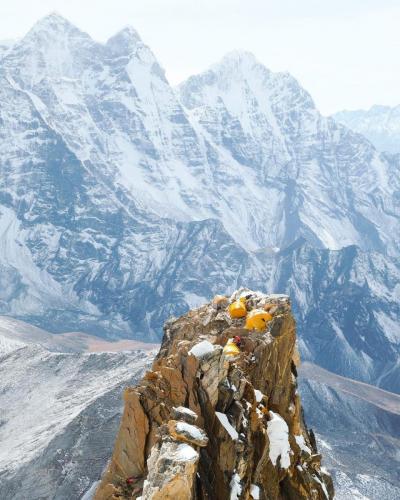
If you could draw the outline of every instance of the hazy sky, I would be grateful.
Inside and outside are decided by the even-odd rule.
[[[41,17],[55,10],[100,41],[104,41],[127,24],[133,25],[157,56],[172,83],[177,83],[191,74],[202,71],[232,49],[244,49],[253,52],[261,62],[274,71],[290,71],[312,95],[321,111],[326,114],[343,109],[367,108],[376,103],[393,105],[400,103],[400,0],[394,0],[4,0],[0,2],[0,40],[21,36]]]

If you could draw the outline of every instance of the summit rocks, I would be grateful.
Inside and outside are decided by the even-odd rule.
[[[162,345],[152,367],[137,387],[127,389],[125,393],[125,408],[111,461],[95,494],[95,500],[110,500],[118,498],[165,499],[279,499],[283,498],[312,499],[334,498],[331,478],[321,466],[313,435],[307,430],[297,389],[297,368],[298,361],[295,326],[288,297],[281,295],[266,295],[241,288],[225,304],[245,296],[247,310],[263,307],[276,312],[264,331],[244,329],[245,318],[232,319],[225,308],[210,303],[166,323]],[[242,338],[241,353],[234,358],[223,355],[223,345],[236,334]],[[132,487],[126,483],[129,477],[136,478]]]

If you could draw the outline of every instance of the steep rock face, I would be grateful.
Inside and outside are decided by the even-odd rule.
[[[161,348],[152,368],[137,387],[126,390],[124,413],[110,464],[95,495],[96,500],[114,499],[118,497],[152,499],[161,498],[200,499],[333,498],[331,478],[320,467],[321,458],[303,420],[296,379],[298,358],[294,321],[287,296],[259,294],[242,288],[230,300],[246,297],[246,309],[272,308],[273,318],[264,331],[248,330],[244,328],[245,319],[232,319],[226,309],[229,299],[221,298],[166,324]],[[223,351],[227,341],[236,334],[242,337],[242,346],[239,355],[233,357]]]

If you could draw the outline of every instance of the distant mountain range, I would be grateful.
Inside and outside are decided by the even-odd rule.
[[[288,73],[272,73],[250,54],[234,51],[203,74],[193,76],[176,89],[172,89],[155,57],[133,28],[125,28],[104,44],[97,43],[59,15],[49,15],[37,23],[27,35],[0,53],[0,171],[0,312],[54,332],[78,331],[105,337],[155,341],[160,338],[163,321],[205,301],[215,293],[229,293],[240,285],[291,294],[298,317],[303,357],[343,375],[355,377],[398,392],[400,333],[398,325],[399,304],[400,174],[398,157],[378,152],[367,139],[319,113],[310,95]]]
[[[396,154],[400,153],[400,105],[392,107],[389,106],[375,105],[368,110],[342,111],[333,115],[334,119],[352,130],[365,136],[380,151],[385,151],[389,153]]]

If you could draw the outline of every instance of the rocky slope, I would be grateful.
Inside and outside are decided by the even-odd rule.
[[[19,330],[20,325],[1,320],[0,328],[0,498],[6,500],[29,500],[33,498],[74,499],[80,498],[101,473],[106,465],[118,427],[122,408],[121,394],[124,387],[136,383],[149,365],[149,355],[142,351],[107,353],[59,352],[62,346],[56,338],[52,343],[50,334],[38,330],[25,325]],[[72,350],[71,342],[66,346]],[[58,352],[50,351],[53,346]],[[47,350],[40,343],[47,345]]]
[[[398,451],[400,444],[400,397],[389,393],[379,394],[385,392],[371,387],[357,387],[358,383],[344,378],[339,386],[335,383],[335,375],[324,372],[321,378],[321,369],[313,366],[300,371],[299,389],[301,394],[307,422],[314,430],[316,438],[324,457],[324,463],[332,473],[335,489],[335,499],[340,500],[356,499],[365,500],[393,500],[400,497],[400,459]],[[384,410],[380,404],[390,397],[393,401]],[[377,405],[374,399],[375,395],[379,399]],[[362,400],[357,392],[362,394]],[[370,398],[366,390],[370,392]]]
[[[219,297],[208,304],[166,324],[161,348],[152,368],[135,388],[126,389],[125,408],[110,464],[95,494],[97,500],[117,498],[165,499],[170,498],[246,499],[281,498],[333,498],[333,489],[330,477],[321,466],[313,435],[309,433],[303,419],[300,398],[297,389],[296,366],[299,361],[296,345],[295,325],[287,295],[264,295],[244,289],[236,291],[230,302],[245,297],[247,311],[257,309],[270,310],[273,315],[272,321],[258,330],[245,330],[245,319],[232,319],[226,310],[230,299]],[[242,346],[238,356],[231,356],[222,349],[234,335],[242,336]]]
[[[341,111],[333,115],[333,118],[350,129],[361,134],[371,141],[378,150],[393,153],[400,153],[400,106],[393,107],[380,105],[375,105],[367,110]]]
[[[96,370],[96,389],[102,394],[105,380],[119,379],[117,387],[96,399],[65,427],[60,426],[45,404],[39,419],[29,419],[23,431],[5,419],[6,404],[14,404],[16,410],[31,412],[39,396],[38,387],[29,389],[33,397],[10,398],[10,373],[0,379],[0,391],[7,400],[1,399],[3,424],[8,431],[3,456],[15,456],[13,446],[21,432],[27,445],[39,424],[42,430],[47,426],[56,425],[56,438],[43,448],[39,445],[37,458],[22,463],[12,474],[5,470],[0,473],[5,486],[1,490],[1,498],[26,500],[32,497],[32,482],[34,481],[42,495],[56,500],[77,499],[93,482],[92,493],[96,486],[98,476],[110,456],[123,409],[122,396],[123,386],[136,384],[141,373],[136,371],[141,361],[135,353],[103,354],[82,357],[87,360],[97,361],[90,366]],[[323,450],[324,464],[330,469],[335,485],[335,498],[342,500],[353,498],[392,500],[398,496],[396,486],[398,482],[399,460],[397,454],[399,435],[398,417],[399,397],[364,384],[360,392],[360,384],[324,371],[314,365],[309,369],[306,362],[300,366],[300,393],[307,423],[312,426],[316,434],[318,446]],[[57,352],[60,361],[63,351],[75,352],[73,360],[79,359],[78,352],[87,347],[87,337],[53,335],[12,319],[0,317],[0,351],[4,354],[23,348],[19,357],[14,356],[15,365],[5,361],[5,367],[18,374],[17,364],[28,365],[22,354],[35,357],[40,346],[42,368],[46,375],[34,379],[46,384],[58,384],[60,392],[63,385],[62,380],[50,373],[47,365],[49,358],[43,355],[50,350]],[[83,378],[80,374],[76,381],[67,376],[74,389],[74,394],[84,394],[87,380],[91,380],[90,369]],[[59,418],[65,413],[68,421],[71,409],[77,401],[72,397],[64,397],[58,402]],[[120,358],[126,365],[126,372],[121,371]],[[114,349],[120,347],[119,343],[105,348]],[[66,376],[65,370],[61,370],[57,376]],[[23,446],[22,453],[27,453],[27,447]],[[109,358],[110,362],[99,362]],[[88,492],[87,500],[93,496]]]

